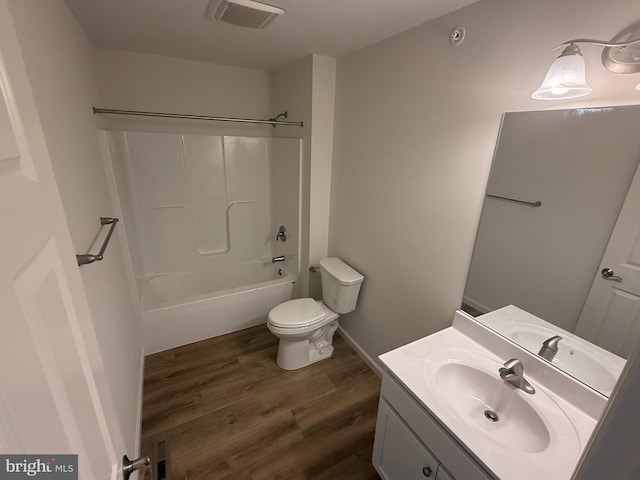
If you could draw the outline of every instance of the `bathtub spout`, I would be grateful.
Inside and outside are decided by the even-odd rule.
[[[285,261],[285,256],[277,256],[272,258],[272,263],[283,262]]]

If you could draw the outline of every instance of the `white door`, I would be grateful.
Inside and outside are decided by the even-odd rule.
[[[119,477],[119,466],[124,447],[103,371],[90,313],[75,258],[62,206],[6,0],[0,0],[0,311],[0,454],[78,454],[80,479],[114,479]]]
[[[626,358],[634,350],[640,339],[640,166],[632,182],[595,278],[577,324],[576,334],[614,353]]]

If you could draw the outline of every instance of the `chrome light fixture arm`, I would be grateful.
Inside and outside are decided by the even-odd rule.
[[[593,39],[579,38],[581,39],[575,39],[560,43],[553,48],[554,51],[566,45],[581,43],[588,43],[613,48],[620,48],[628,46],[635,44],[640,43],[640,39],[637,39],[625,42],[609,42]]]

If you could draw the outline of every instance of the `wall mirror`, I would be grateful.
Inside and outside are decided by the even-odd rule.
[[[505,113],[503,117],[469,273],[462,308],[493,329],[607,396],[611,392],[627,356],[640,339],[640,171],[640,105],[602,108]]]

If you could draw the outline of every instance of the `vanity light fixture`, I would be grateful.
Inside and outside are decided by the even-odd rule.
[[[585,43],[600,45],[604,46],[602,57],[603,66],[614,73],[635,73],[640,72],[640,38],[622,42],[612,42],[590,39],[574,39],[557,45],[553,50],[567,45],[557,59],[553,62],[546,75],[542,84],[532,95],[532,99],[547,100],[577,98],[591,93],[591,87],[587,84],[585,76],[585,63],[578,44]]]

